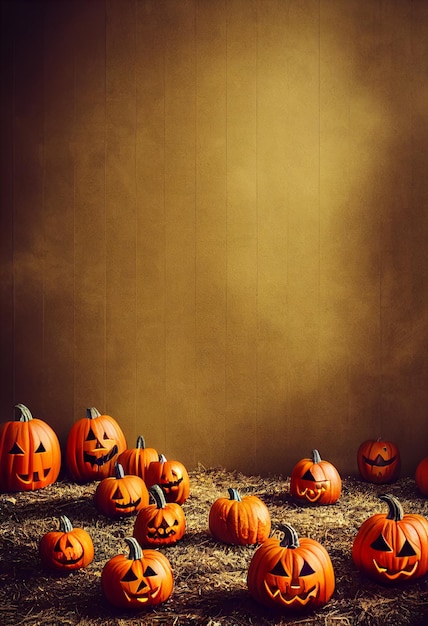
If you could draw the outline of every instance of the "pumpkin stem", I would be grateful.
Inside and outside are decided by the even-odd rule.
[[[27,422],[33,419],[32,415],[30,411],[25,405],[21,404],[18,404],[14,406],[19,409],[21,413],[19,421],[26,422]]]
[[[396,522],[403,520],[404,512],[401,504],[396,497],[390,494],[382,494],[378,497],[384,501],[388,503],[389,511],[387,517],[388,520],[392,520]]]
[[[94,419],[100,416],[101,415],[99,411],[94,407],[90,407],[86,409],[86,417],[89,419]]]
[[[141,435],[139,435],[137,439],[136,448],[139,449],[143,449],[146,447],[144,437]]]
[[[143,554],[142,549],[135,537],[125,537],[125,540],[128,545],[129,549],[129,559],[132,560],[140,560],[143,558]]]
[[[116,479],[120,479],[124,478],[125,475],[123,467],[120,463],[116,462],[115,463],[115,477]]]
[[[300,545],[297,533],[295,529],[291,525],[284,523],[279,525],[277,529],[273,532],[272,537],[277,538],[279,541],[281,547],[294,549],[299,547]]]
[[[166,507],[166,501],[164,493],[162,489],[158,484],[154,484],[149,488],[149,492],[153,498],[158,509],[161,509]]]
[[[159,454],[159,462],[164,463],[168,460],[167,459],[165,455],[163,454]]]
[[[73,528],[71,522],[67,516],[63,515],[64,516],[60,516],[60,531],[66,533],[72,532]]]
[[[235,488],[228,488],[228,491],[230,499],[233,500],[240,502],[242,501],[241,497],[237,489]]]
[[[319,451],[316,449],[315,448],[312,452],[312,459],[314,464],[320,463],[321,461],[321,457]]]

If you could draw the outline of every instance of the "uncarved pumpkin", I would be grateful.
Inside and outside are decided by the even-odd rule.
[[[146,480],[146,471],[149,465],[153,461],[157,461],[159,457],[157,450],[146,446],[143,435],[139,435],[136,443],[136,447],[127,449],[120,454],[117,460],[123,466],[125,474],[133,474],[139,476],[144,480]]]
[[[229,498],[223,497],[218,498],[211,506],[209,514],[209,527],[212,534],[216,539],[225,543],[235,545],[249,545],[262,543],[269,537],[271,526],[271,520],[269,510],[261,499],[254,495],[241,496],[238,490],[234,488],[228,488]]]
[[[419,490],[424,496],[428,496],[428,456],[420,461],[416,469],[415,476],[415,481],[417,486]]]

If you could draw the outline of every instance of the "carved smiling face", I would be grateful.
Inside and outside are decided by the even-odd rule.
[[[104,478],[98,485],[94,495],[94,501],[97,509],[106,515],[112,517],[117,517],[134,515],[143,507],[148,505],[149,499],[148,491],[144,481],[140,477],[132,475],[124,475],[122,464],[116,463],[115,468],[115,476]]]
[[[400,472],[400,454],[398,448],[394,443],[379,439],[375,440],[368,440],[362,443],[359,448],[357,454],[357,459],[359,471],[362,478],[366,481],[379,484],[391,482],[395,481],[398,477]]]
[[[141,545],[157,546],[174,544],[184,536],[186,529],[186,520],[184,512],[181,506],[177,503],[167,503],[163,491],[159,485],[155,485],[150,488],[150,493],[154,499],[155,503],[142,508],[139,512],[135,521],[133,534],[137,539]]]
[[[342,482],[339,474],[334,466],[327,461],[322,460],[317,450],[313,450],[312,454],[312,458],[306,458],[299,461],[293,469],[290,481],[290,491],[293,497],[304,500],[311,504],[332,504],[337,501],[341,494]]]
[[[73,528],[70,521],[65,515],[60,518],[60,527],[59,531],[52,531],[46,534],[40,539],[39,550],[42,561],[50,568],[64,571],[84,568],[92,562],[94,555],[94,549],[91,537],[83,528]]]
[[[190,485],[188,473],[184,465],[180,462],[175,460],[167,461],[164,455],[159,455],[159,461],[151,462],[146,472],[146,485],[150,487],[157,484],[162,488],[167,502],[174,503],[183,504],[190,494]]]

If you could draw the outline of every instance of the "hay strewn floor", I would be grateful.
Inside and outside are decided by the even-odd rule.
[[[101,570],[106,561],[116,554],[129,552],[123,538],[131,535],[135,517],[112,521],[97,512],[92,499],[97,483],[80,485],[64,480],[36,492],[8,494],[0,494],[0,623],[4,626],[32,625],[133,626],[137,624],[179,626],[201,624],[206,626],[235,625],[298,624],[302,626],[419,626],[428,623],[428,576],[416,582],[386,587],[371,582],[356,571],[350,557],[353,538],[362,522],[376,512],[387,512],[377,495],[386,491],[398,497],[406,513],[413,512],[428,516],[428,500],[421,497],[412,479],[405,478],[392,485],[370,485],[353,478],[344,478],[342,496],[337,504],[324,507],[299,506],[289,497],[287,477],[264,478],[200,467],[190,473],[192,492],[184,507],[187,520],[187,533],[181,543],[162,549],[173,566],[175,581],[173,594],[168,601],[155,610],[142,612],[120,611],[111,607],[103,597],[100,585]],[[336,590],[328,605],[318,612],[288,617],[274,614],[255,603],[249,595],[246,584],[247,568],[256,547],[228,546],[215,542],[208,532],[208,513],[213,500],[226,495],[229,486],[237,487],[242,495],[251,493],[261,497],[270,510],[273,525],[285,521],[293,525],[301,537],[309,536],[321,542],[330,554],[336,572]],[[38,553],[38,541],[43,534],[58,527],[59,515],[67,515],[74,526],[82,526],[92,535],[96,557],[88,568],[65,576],[54,574],[42,567]]]

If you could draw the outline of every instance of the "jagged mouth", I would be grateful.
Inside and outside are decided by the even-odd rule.
[[[81,555],[80,557],[72,559],[66,559],[62,560],[60,559],[56,559],[57,562],[61,565],[72,565],[76,564],[81,561],[82,557]]]
[[[171,481],[167,483],[161,483],[161,486],[164,491],[167,492],[177,489],[183,480],[183,478],[181,477],[175,481]]]
[[[387,578],[391,580],[395,580],[401,576],[408,577],[412,576],[416,570],[418,566],[419,562],[417,561],[413,564],[407,564],[407,566],[398,571],[393,572],[389,571],[387,567],[382,567],[384,566],[379,565],[375,559],[373,559],[374,566],[379,573],[383,575]]]
[[[98,457],[92,454],[84,452],[84,459],[83,459],[85,463],[89,463],[91,466],[95,466],[100,467],[111,461],[118,453],[118,446],[114,445],[112,449],[105,455]]]
[[[379,453],[375,459],[370,459],[364,456],[363,457],[365,463],[371,466],[385,467],[386,466],[390,465],[396,461],[396,456],[395,456],[390,459],[384,459]]]
[[[302,605],[306,605],[311,598],[316,596],[318,590],[316,584],[308,590],[300,594],[293,595],[288,593],[283,593],[278,587],[271,588],[266,581],[264,583],[267,591],[272,598],[275,599],[279,598],[282,603],[289,605],[298,603]]]
[[[42,480],[46,479],[52,468],[48,468],[43,470],[43,477],[41,478],[38,471],[34,472],[31,476],[31,474],[17,474],[18,478],[23,482],[28,483],[32,481],[33,482],[38,482]],[[32,477],[30,480],[30,476]]]
[[[126,503],[116,503],[116,508],[120,510],[123,509],[135,508],[138,507],[141,502],[141,498],[136,499],[138,500],[132,502]]]

